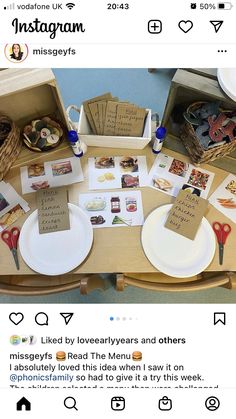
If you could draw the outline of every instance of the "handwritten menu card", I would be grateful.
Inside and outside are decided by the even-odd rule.
[[[141,137],[143,134],[144,126],[147,113],[146,109],[140,108],[137,106],[128,102],[120,102],[117,97],[112,97],[111,93],[108,93],[88,100],[83,102],[84,110],[93,133],[98,135],[113,136],[124,136]]]
[[[50,189],[39,190],[36,192],[36,196],[38,211],[38,215],[39,233],[41,234],[59,231],[65,230],[69,230],[70,228],[69,212],[67,198],[67,190],[64,188],[48,188]]]
[[[207,200],[190,193],[182,189],[177,196],[175,202],[172,207],[166,222],[165,227],[187,238],[194,240],[199,227],[205,212],[208,205],[208,201]]]

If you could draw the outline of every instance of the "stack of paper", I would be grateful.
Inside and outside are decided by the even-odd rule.
[[[107,93],[83,102],[84,111],[94,134],[109,136],[122,136],[141,137],[143,134],[145,120],[147,113],[146,109],[140,108],[136,105],[125,102],[119,102],[118,97],[112,97],[111,93]]]

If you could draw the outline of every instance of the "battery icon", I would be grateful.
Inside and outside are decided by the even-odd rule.
[[[218,3],[218,9],[225,10],[231,10],[233,6],[234,5],[230,2],[225,2],[221,3]]]

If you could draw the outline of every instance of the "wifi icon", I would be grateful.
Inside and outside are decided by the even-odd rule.
[[[67,2],[66,7],[71,10],[75,5],[74,3],[68,3]]]

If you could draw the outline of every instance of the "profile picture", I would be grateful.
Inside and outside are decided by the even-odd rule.
[[[10,61],[14,63],[17,63],[22,62],[27,58],[28,54],[28,47],[26,44],[22,44],[14,43],[12,44],[7,44],[5,47],[5,57]]]

